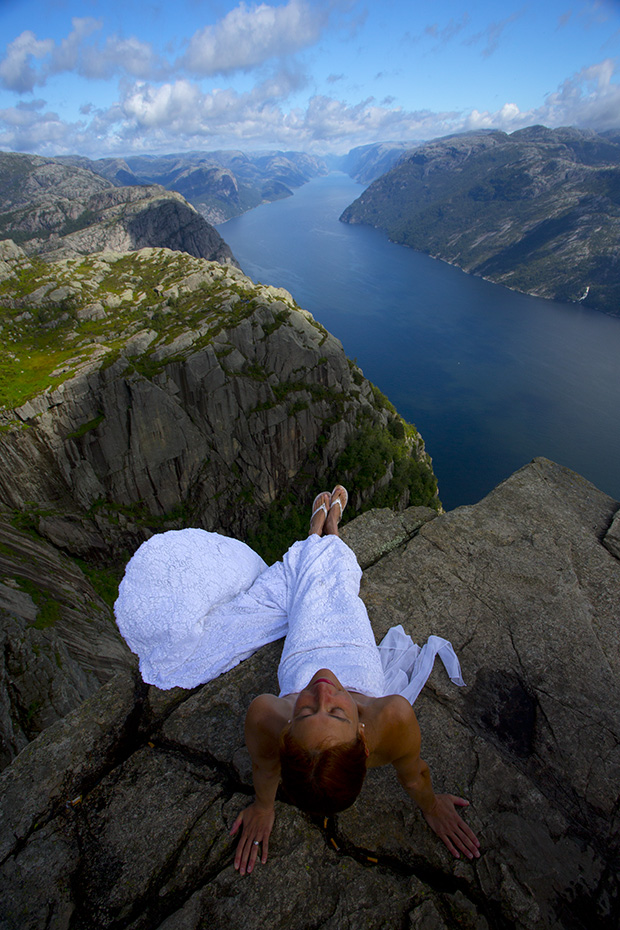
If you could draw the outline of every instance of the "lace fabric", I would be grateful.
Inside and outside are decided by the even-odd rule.
[[[437,653],[442,659],[453,682],[462,686],[460,667],[450,643],[432,635],[424,647],[416,646],[400,625],[391,629],[378,648],[359,590],[361,571],[354,554],[340,538],[311,536],[293,545],[282,560],[269,568],[253,550],[237,540],[194,528],[157,534],[140,547],[128,564],[115,607],[118,626],[129,646],[139,657],[143,680],[165,690],[176,686],[190,688],[223,674],[265,644],[286,636],[278,674],[281,694],[297,693],[321,667],[332,669],[347,689],[376,697],[399,692],[413,703],[430,674]]]

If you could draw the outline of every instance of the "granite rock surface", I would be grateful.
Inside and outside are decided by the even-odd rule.
[[[72,709],[127,662],[127,652],[113,625],[111,606],[124,564],[135,549],[154,532],[191,525],[243,538],[266,521],[268,541],[296,518],[306,527],[306,501],[317,485],[336,481],[330,473],[345,453],[349,460],[337,477],[346,481],[356,468],[364,471],[364,482],[353,480],[351,510],[371,505],[374,494],[392,494],[390,504],[404,507],[412,500],[434,502],[436,484],[421,436],[405,423],[344,352],[341,344],[296,303],[286,290],[255,284],[235,268],[166,249],[98,253],[49,263],[30,257],[11,240],[0,241],[0,327],[5,345],[0,390],[0,597],[4,651],[0,664],[0,767],[42,729]],[[403,467],[427,479],[425,495],[412,497]]]
[[[280,800],[267,864],[243,879],[234,872],[230,827],[251,796],[251,769],[243,738],[244,711],[255,694],[275,689],[280,643],[270,645],[222,677],[191,691],[159,691],[142,683],[135,671],[123,671],[71,714],[32,741],[0,776],[1,926],[8,928],[187,930],[202,928],[385,928],[525,930],[615,928],[618,922],[619,643],[620,563],[604,542],[619,505],[579,476],[547,460],[537,458],[480,502],[425,521],[420,513],[393,520],[395,546],[378,530],[382,515],[365,515],[368,533],[352,522],[345,536],[367,564],[361,589],[378,639],[398,622],[421,644],[431,632],[451,640],[461,660],[466,688],[454,688],[438,666],[415,705],[436,790],[463,795],[472,802],[465,816],[482,841],[479,861],[453,860],[409,802],[389,769],[372,770],[354,807],[327,821],[309,819]]]
[[[0,152],[0,238],[10,237],[19,242],[29,254],[44,255],[48,258],[68,258],[103,250],[130,251],[145,247],[165,247],[215,261],[236,264],[230,249],[215,229],[180,194],[156,185],[121,187],[87,169],[32,155]]]

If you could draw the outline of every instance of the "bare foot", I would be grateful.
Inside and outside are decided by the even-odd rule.
[[[312,514],[310,522],[309,535],[315,534],[320,536],[322,535],[329,509],[331,505],[331,497],[330,493],[325,491],[320,493],[315,499],[312,506]]]
[[[324,533],[328,535],[339,535],[338,528],[342,515],[348,500],[348,494],[345,488],[341,485],[336,485],[331,495],[328,515],[325,522]]]

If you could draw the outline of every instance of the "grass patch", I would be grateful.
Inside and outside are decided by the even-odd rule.
[[[0,355],[0,406],[8,408],[18,407],[27,400],[49,388],[53,389],[69,376],[68,373],[52,377],[52,372],[76,357],[75,349],[55,349],[50,346],[48,337],[40,335],[27,340],[5,343],[5,350]]]
[[[123,574],[124,568],[116,571],[114,569],[94,566],[79,558],[75,558],[74,560],[89,581],[95,591],[104,602],[112,609],[115,602],[118,596],[118,588]]]
[[[21,589],[30,595],[37,608],[37,614],[35,619],[30,625],[37,629],[42,630],[54,626],[61,617],[61,611],[60,604],[48,594],[31,581],[20,576],[16,576],[15,579]]]
[[[76,430],[68,434],[66,438],[75,440],[80,438],[99,426],[105,418],[105,414],[101,413],[91,420],[77,428]]]

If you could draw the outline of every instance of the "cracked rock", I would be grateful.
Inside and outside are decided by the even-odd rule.
[[[439,662],[415,705],[422,732],[422,755],[429,764],[436,789],[469,799],[464,816],[482,840],[480,860],[453,859],[403,792],[390,768],[371,770],[355,806],[328,820],[310,818],[278,799],[268,861],[243,878],[234,871],[231,826],[251,797],[250,770],[243,735],[244,712],[255,693],[274,689],[280,644],[271,644],[223,676],[191,692],[148,689],[124,672],[26,747],[0,777],[1,812],[0,925],[7,930],[53,927],[57,930],[196,930],[203,928],[366,930],[402,927],[419,930],[615,930],[618,918],[619,643],[620,565],[601,542],[619,505],[572,472],[539,458],[508,479],[480,503],[436,517],[410,538],[396,520],[394,544],[366,570],[363,591],[377,639],[397,621],[420,643],[431,633],[448,637],[460,658],[467,688],[452,686]],[[347,538],[363,551],[365,520]]]

